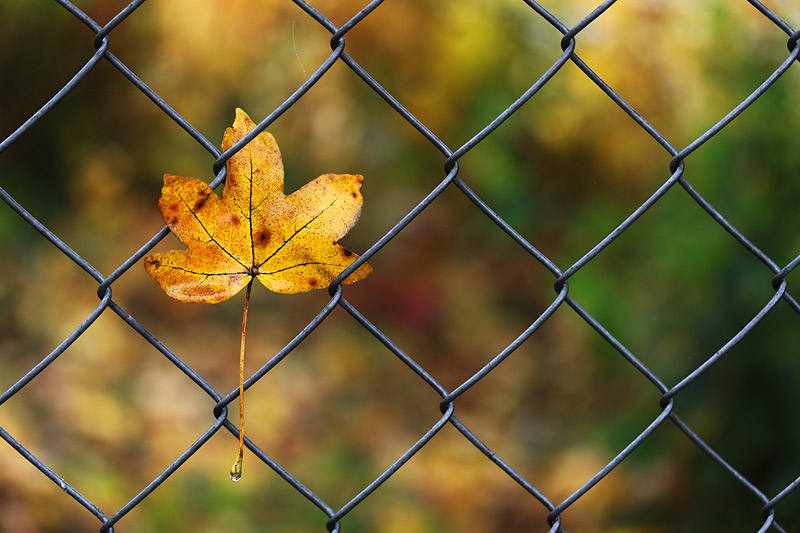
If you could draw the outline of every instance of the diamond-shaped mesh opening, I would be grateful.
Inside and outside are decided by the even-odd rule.
[[[794,223],[797,202],[796,113],[798,38],[789,21],[799,14],[792,2],[709,2],[658,4],[516,1],[482,2],[247,2],[135,1],[121,9],[105,1],[8,4],[0,18],[3,117],[0,165],[0,362],[5,370],[0,403],[0,530],[16,531],[110,530],[431,531],[708,531],[791,531],[797,527],[798,431],[793,403],[799,306],[790,289],[800,254]],[[293,297],[254,294],[247,363],[250,425],[245,479],[233,486],[225,472],[236,438],[235,351],[241,311],[233,306],[190,306],[166,301],[138,264],[151,251],[175,247],[154,206],[164,171],[222,183],[219,141],[235,105],[247,109],[281,139],[290,191],[323,172],[364,173],[366,208],[346,245],[366,255],[376,272],[362,283]]]

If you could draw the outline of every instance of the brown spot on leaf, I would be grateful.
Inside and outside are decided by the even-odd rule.
[[[317,287],[319,282],[318,281],[316,278],[308,278],[307,283],[308,281],[309,286],[313,288]]]
[[[349,257],[353,255],[354,254],[350,251],[344,248],[342,248],[342,255],[346,257]]]
[[[230,220],[232,225],[238,226],[241,222],[241,220],[239,216],[235,214],[232,214]]]
[[[197,297],[201,297],[214,295],[218,293],[219,289],[213,286],[199,285],[192,285],[185,288],[180,289],[180,293],[188,296]]]
[[[256,245],[265,246],[269,243],[271,235],[270,229],[263,229],[254,235],[254,242]]]
[[[205,204],[209,198],[207,194],[198,198],[195,203],[193,209],[195,212],[202,208]]]

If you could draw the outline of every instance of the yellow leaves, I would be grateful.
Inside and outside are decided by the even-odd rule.
[[[188,249],[155,254],[145,258],[145,268],[171,298],[185,302],[216,303],[232,297],[255,278],[271,291],[282,293],[297,293],[328,286],[335,277],[359,257],[337,244],[358,219],[363,201],[360,191],[363,176],[327,174],[319,177],[288,196],[284,195],[282,158],[274,137],[266,132],[262,132],[228,160],[226,183],[220,197],[201,180],[167,175],[158,206],[167,225]],[[227,150],[256,126],[243,110],[237,109],[234,125],[225,132],[222,149]],[[364,264],[352,273],[343,283],[352,283],[371,274],[371,266]]]

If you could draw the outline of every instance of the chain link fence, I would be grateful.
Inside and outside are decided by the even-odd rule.
[[[458,191],[526,253],[531,262],[537,262],[551,273],[555,293],[547,308],[521,334],[460,385],[448,389],[344,296],[348,290],[336,282],[329,288],[330,300],[292,340],[246,380],[246,389],[255,385],[294,351],[336,309],[342,309],[441,398],[438,406],[442,414],[418,439],[361,490],[341,497],[347,502],[339,506],[325,500],[270,456],[270,450],[255,440],[245,439],[248,450],[307,500],[308,507],[325,513],[324,526],[331,533],[348,529],[348,516],[403,468],[449,425],[530,496],[530,505],[546,509],[546,525],[529,524],[525,531],[571,531],[567,510],[591,493],[605,490],[600,482],[619,467],[662,426],[673,426],[762,507],[760,532],[790,530],[781,523],[782,510],[798,503],[784,503],[800,484],[800,471],[788,472],[795,479],[776,493],[767,493],[701,438],[702,432],[679,416],[676,406],[688,386],[707,374],[774,309],[780,307],[800,315],[800,307],[788,290],[787,278],[800,261],[800,256],[784,265],[772,259],[727,220],[715,206],[700,194],[686,177],[687,158],[719,134],[773,86],[794,65],[800,53],[800,33],[760,1],[750,0],[752,8],[788,37],[785,59],[723,118],[686,146],[675,146],[577,55],[582,32],[615,6],[614,0],[604,2],[571,28],[537,2],[525,0],[531,18],[544,20],[564,36],[551,44],[560,54],[529,88],[464,144],[452,148],[416,117],[347,52],[346,36],[380,7],[384,0],[373,0],[347,22],[338,27],[306,1],[293,0],[303,12],[330,33],[331,53],[295,92],[258,124],[260,132],[289,110],[336,65],[345,65],[442,155],[442,178],[413,209],[362,254],[363,262],[398,243],[395,239],[424,211],[445,191]],[[525,105],[532,105],[539,91],[570,63],[575,66],[618,107],[671,156],[666,180],[636,209],[573,264],[560,265],[540,251],[471,189],[460,175],[460,161]],[[769,270],[774,294],[733,336],[675,383],[669,384],[617,339],[609,328],[592,316],[570,292],[570,280],[622,235],[672,189],[682,189],[707,215],[708,224],[716,224]],[[535,475],[528,474],[489,448],[478,430],[472,430],[456,415],[460,397],[475,387],[541,329],[557,311],[570,308],[659,393],[658,414],[605,465],[564,499],[556,499],[540,486]],[[0,189],[0,197],[12,211],[97,282],[98,305],[55,348],[0,395],[0,407],[30,385],[105,314],[115,314],[214,401],[206,430],[158,475],[119,508],[103,508],[62,477],[58,470],[27,449],[15,433],[0,426],[0,435],[11,448],[64,491],[64,498],[69,498],[97,518],[100,531],[124,530],[126,515],[148,500],[160,498],[156,489],[184,466],[215,434],[228,432],[238,438],[236,418],[229,415],[229,405],[238,401],[238,388],[230,392],[218,391],[113,298],[112,290],[169,232],[166,226],[106,276],[28,211],[24,201]],[[213,188],[225,181],[225,161],[231,154],[224,154],[112,53],[115,29],[126,19],[138,17],[145,0],[135,0],[101,25],[68,0],[55,0],[66,12],[93,31],[95,52],[59,91],[0,144],[0,156],[62,102],[78,85],[90,83],[90,73],[104,62],[114,68],[215,158]],[[785,424],[797,428],[796,416]],[[3,359],[16,357],[14,353],[1,353]],[[154,299],[164,295],[153,289]]]

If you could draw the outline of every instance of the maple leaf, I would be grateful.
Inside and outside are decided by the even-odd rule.
[[[273,292],[296,293],[329,286],[334,279],[357,259],[357,255],[337,244],[357,221],[363,201],[360,191],[363,176],[327,174],[320,176],[288,196],[284,194],[284,176],[282,160],[276,141],[271,134],[263,131],[227,160],[227,178],[220,197],[200,179],[167,175],[158,205],[165,222],[187,249],[154,254],[145,258],[144,264],[147,271],[170,297],[183,302],[215,303],[231,298],[246,286],[239,363],[239,454],[230,472],[231,480],[241,479],[244,441],[244,360],[246,329],[251,287],[255,278]],[[225,131],[222,148],[225,152],[256,127],[245,111],[237,108],[233,126]],[[342,282],[348,284],[361,280],[371,273],[371,267],[364,262]]]
[[[358,219],[363,201],[360,191],[363,176],[327,174],[320,176],[288,196],[284,194],[284,175],[281,155],[274,137],[263,131],[227,161],[227,177],[221,198],[200,179],[166,175],[158,206],[170,230],[189,248],[150,255],[145,260],[145,268],[171,298],[186,302],[215,303],[231,298],[255,278],[272,291],[280,293],[297,293],[325,287],[359,256],[337,244]],[[222,145],[224,152],[256,126],[245,112],[237,108],[233,127],[226,129]],[[350,284],[371,274],[371,267],[364,263],[343,282]]]

